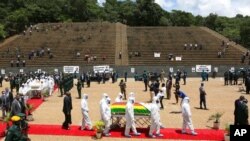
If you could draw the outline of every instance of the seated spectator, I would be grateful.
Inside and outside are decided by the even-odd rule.
[[[88,61],[89,55],[87,55],[89,54],[85,55],[84,60],[87,61]]]
[[[228,43],[227,41],[226,48],[228,48],[230,44],[229,41]]]
[[[222,54],[221,51],[219,51],[217,57],[220,58],[221,58]]]
[[[187,44],[184,44],[184,50],[188,49],[187,48]]]
[[[52,59],[54,57],[52,53],[49,54],[49,59]]]
[[[23,66],[24,68],[26,64],[25,60],[24,59],[22,62]]]
[[[195,44],[194,47],[195,51],[198,47],[198,44]]]
[[[122,52],[120,50],[119,55],[119,59],[123,58],[122,57]]]
[[[173,54],[171,52],[168,56],[168,59],[171,60],[172,60],[173,56]]]
[[[245,54],[243,54],[241,58],[241,63],[244,63],[245,59]]]
[[[133,52],[130,52],[129,54],[129,58],[132,58],[133,54]]]
[[[47,48],[47,53],[50,54],[50,48]]]
[[[202,50],[203,47],[201,43],[199,46],[200,51],[201,50]]]
[[[104,54],[102,58],[104,62],[105,59],[106,61],[106,56]]]
[[[249,51],[247,51],[245,55],[246,56],[250,55],[249,54]]]
[[[18,61],[20,61],[20,57],[21,57],[19,53],[17,56]]]
[[[17,59],[16,63],[16,67],[17,67],[21,66],[18,64],[20,63]]]
[[[221,46],[224,46],[225,45],[225,41],[223,39]]]
[[[80,57],[80,52],[77,52],[76,55],[78,57]]]
[[[192,46],[193,46],[191,43],[189,49],[192,50]]]
[[[141,57],[141,53],[139,51],[138,53],[138,57]]]
[[[97,59],[97,56],[94,56],[94,61],[98,60]]]
[[[12,68],[13,66],[14,61],[12,60],[10,62]]]

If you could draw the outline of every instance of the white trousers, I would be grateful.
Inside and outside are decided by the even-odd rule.
[[[82,124],[81,128],[83,129],[87,128],[88,130],[92,129],[92,124],[90,120],[89,115],[87,111],[82,111],[83,118],[82,119]]]
[[[132,128],[133,133],[136,134],[137,134],[137,132],[134,121],[130,122],[132,121],[126,121],[125,135],[126,136],[127,134],[128,136],[131,128]]]
[[[161,126],[160,122],[151,122],[150,130],[149,131],[149,135],[153,135],[154,130],[156,133],[156,134],[160,134],[160,124]]]
[[[184,117],[183,118],[183,122],[182,131],[186,131],[187,126],[191,131],[192,132],[194,132],[194,129],[191,118],[192,117],[186,116]]]
[[[108,134],[110,129],[111,124],[111,120],[110,119],[108,120],[104,119],[106,120],[103,120],[105,124],[105,128],[103,132],[104,134]]]

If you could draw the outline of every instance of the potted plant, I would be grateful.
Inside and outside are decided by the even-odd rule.
[[[218,112],[210,116],[207,122],[211,121],[212,119],[214,121],[213,128],[214,129],[219,129],[220,121],[221,116],[222,118],[223,113]]]
[[[101,120],[97,121],[94,123],[93,129],[96,131],[96,138],[99,139],[103,136],[102,135],[104,128],[105,125],[103,121]]]
[[[28,104],[27,102],[26,106],[26,110],[28,114],[27,117],[28,122],[29,121],[33,121],[34,119],[32,113],[32,112],[34,108],[35,107],[31,104]]]
[[[230,141],[230,124],[226,124],[225,128],[224,141]]]
[[[43,101],[44,101],[47,99],[45,98],[49,96],[49,92],[47,91],[43,92],[42,92],[41,96]]]

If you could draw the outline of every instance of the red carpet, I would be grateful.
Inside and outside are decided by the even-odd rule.
[[[172,139],[191,140],[216,140],[220,141],[224,139],[224,131],[222,130],[202,129],[197,129],[198,135],[196,136],[189,135],[180,133],[180,129],[166,128],[168,129],[162,129],[161,132],[165,136],[160,138],[163,139]],[[93,136],[95,135],[94,131],[83,131],[79,130],[79,126],[71,126],[71,130],[65,130],[61,128],[61,125],[44,125],[32,124],[31,126],[30,124],[29,134],[44,135],[57,135],[76,136]],[[123,134],[124,130],[125,129],[119,129],[117,130],[111,130],[111,137],[125,138]],[[142,133],[142,135],[137,137],[133,136],[133,138],[148,138],[147,133],[148,135],[148,129],[138,129],[138,131]]]
[[[33,111],[39,107],[43,102],[44,101],[40,98],[31,98],[33,99],[28,99],[27,102],[28,103],[32,105],[33,105],[34,109],[31,111]]]

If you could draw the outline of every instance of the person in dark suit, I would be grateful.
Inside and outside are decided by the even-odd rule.
[[[241,104],[239,108],[240,113],[241,113],[238,118],[239,118],[239,125],[249,125],[248,118],[248,104],[247,106],[248,100],[246,99],[244,99]]]
[[[11,115],[13,116],[18,114],[22,112],[22,108],[20,102],[19,103],[20,95],[18,94],[16,94],[16,96],[12,103],[11,108]]]
[[[239,118],[239,117],[241,114],[240,107],[242,103],[245,98],[244,96],[240,96],[239,98],[235,100],[234,105],[235,105],[234,114],[234,125],[239,125],[239,121],[240,123]]]
[[[72,123],[71,118],[72,103],[71,94],[70,92],[66,92],[66,96],[64,97],[63,106],[63,112],[65,116],[65,121],[63,123],[62,128],[67,130],[71,129],[68,127],[70,126],[68,125]]]
[[[200,95],[200,109],[203,109],[202,105],[203,105],[205,110],[207,109],[206,104],[206,93],[204,87],[204,83],[201,83],[201,85],[199,89]]]
[[[76,85],[77,86],[78,98],[81,99],[81,91],[82,87],[81,80],[79,78]]]

